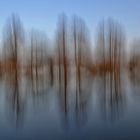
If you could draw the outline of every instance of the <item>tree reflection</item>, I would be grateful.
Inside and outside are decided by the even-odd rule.
[[[103,91],[103,95],[101,95],[102,100],[101,103],[103,103],[104,110],[107,110],[112,113],[111,114],[113,118],[117,115],[119,110],[118,107],[120,102],[122,102],[123,94],[122,96],[121,87],[121,80],[122,68],[121,70],[123,60],[122,59],[123,48],[125,43],[124,42],[124,33],[123,33],[120,25],[116,23],[112,20],[110,20],[106,23],[103,21],[100,25],[98,35],[98,44],[101,54],[98,62],[98,60],[97,59],[97,64],[99,64],[99,73],[102,75],[103,72],[103,87],[104,87]],[[105,91],[108,89],[110,89],[110,91]]]

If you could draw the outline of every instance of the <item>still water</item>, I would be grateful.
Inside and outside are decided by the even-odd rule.
[[[59,140],[70,139],[82,140],[89,139],[114,139],[140,139],[140,84],[139,79],[135,78],[131,75],[126,73],[121,75],[121,78],[116,80],[110,80],[109,76],[104,77],[102,76],[94,76],[94,77],[89,74],[84,75],[78,83],[74,78],[76,76],[69,76],[69,81],[67,84],[67,88],[65,91],[65,83],[61,83],[56,77],[54,84],[50,84],[50,81],[46,78],[40,76],[37,80],[32,80],[28,77],[21,77],[17,84],[14,78],[8,76],[0,81],[0,140],[14,140],[18,139],[20,140],[29,139],[38,140],[61,139]]]

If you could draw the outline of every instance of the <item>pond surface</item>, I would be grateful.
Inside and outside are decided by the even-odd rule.
[[[54,83],[55,84],[51,85],[49,80],[39,77],[38,80],[31,80],[31,78],[25,77],[20,78],[17,83],[14,78],[10,78],[8,77],[1,80],[0,85],[1,92],[0,93],[0,140],[15,140],[17,139],[22,140],[27,139],[39,140],[54,139],[58,140],[71,139],[75,140],[94,139],[124,139],[140,139],[140,85],[139,80],[128,74],[122,74],[121,79],[114,80],[115,78],[111,80],[109,75],[105,77],[101,76],[97,76],[93,77],[89,74],[87,74],[81,78],[80,82],[73,79],[75,76],[70,75],[66,86],[65,82],[60,81],[56,78]]]

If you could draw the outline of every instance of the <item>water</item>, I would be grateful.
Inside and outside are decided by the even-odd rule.
[[[65,92],[65,84],[66,83],[62,82],[61,86],[56,77],[55,81],[53,85],[51,85],[48,79],[43,77],[39,77],[38,80],[31,81],[29,77],[24,76],[19,79],[18,85],[15,81],[15,79],[10,77],[1,79],[0,86],[1,91],[0,94],[0,139],[5,140],[17,139],[21,140],[28,139],[40,140],[53,139],[61,139],[59,140],[68,139],[77,139],[75,140],[94,139],[140,139],[140,132],[139,134],[140,126],[140,93],[139,95],[140,87],[139,80],[128,74],[122,74],[120,80],[113,80],[110,83],[110,77],[107,75],[105,79],[103,76],[92,76],[88,73],[81,77],[80,84],[80,90],[78,87],[79,80],[76,85],[75,77],[72,73],[69,77],[69,81],[67,85],[67,92]]]

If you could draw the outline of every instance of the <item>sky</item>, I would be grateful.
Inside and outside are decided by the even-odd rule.
[[[8,17],[9,18],[13,12],[19,15],[24,25],[25,29],[29,31],[33,28],[33,29],[37,29],[41,31],[45,31],[49,37],[53,37],[55,32],[57,28],[58,18],[58,16],[64,13],[67,15],[69,20],[75,15],[79,16],[84,19],[89,30],[92,38],[95,36],[97,27],[98,27],[98,23],[104,19],[112,18],[118,21],[123,27],[126,33],[126,38],[127,36],[128,40],[132,40],[133,38],[140,37],[140,27],[139,29],[140,21],[140,0],[0,0],[0,32],[2,32],[2,31]],[[2,33],[1,34],[2,37]]]

